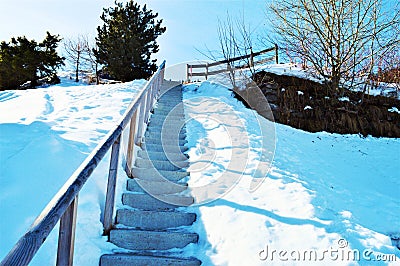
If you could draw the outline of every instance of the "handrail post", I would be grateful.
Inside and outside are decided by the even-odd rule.
[[[113,226],[113,217],[115,201],[115,194],[117,174],[119,155],[121,135],[119,135],[117,139],[112,146],[111,156],[110,163],[108,179],[106,198],[104,213],[103,226],[104,232],[103,230],[104,235],[108,235]]]
[[[161,70],[160,73],[159,77],[160,75],[161,84],[159,85],[161,85],[164,79],[165,75],[165,63],[164,66]]]
[[[251,46],[250,48],[250,56],[249,67],[252,68],[254,67],[254,56],[253,51]]]
[[[146,102],[145,111],[144,116],[145,114],[145,119],[144,121],[146,125],[149,121],[150,111],[151,110],[152,98],[151,100],[152,96],[151,91],[153,87],[153,82],[150,86],[150,87],[146,94]]]
[[[140,104],[139,116],[137,117],[139,118],[137,122],[138,124],[138,128],[136,140],[136,144],[139,146],[141,145],[142,141],[142,136],[143,138],[142,131],[143,133],[144,120],[145,116],[144,115],[145,111],[146,99],[147,98],[146,95],[141,96],[143,97]]]
[[[136,133],[137,123],[137,119],[138,109],[136,109],[131,119],[130,126],[129,137],[127,151],[127,158],[125,167],[125,171],[128,176],[132,178],[132,164],[134,157],[134,148]]]
[[[78,201],[78,196],[76,196],[64,213],[60,220],[59,236],[58,241],[57,259],[56,264],[58,266],[72,266],[73,264],[74,247],[75,237],[76,221]]]
[[[150,112],[153,110],[154,102],[154,94],[157,82],[157,80],[155,80],[152,84],[150,89],[149,90],[149,95],[150,99],[149,103],[150,103],[148,110],[148,116],[150,116]]]
[[[275,60],[276,64],[279,64],[278,55],[279,54],[278,51],[278,46],[279,45],[275,44]]]

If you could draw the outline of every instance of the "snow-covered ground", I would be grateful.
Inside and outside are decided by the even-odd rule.
[[[233,161],[241,160],[249,162],[242,170],[243,175],[237,185],[226,193],[228,188],[220,187],[220,198],[207,204],[193,208],[200,216],[196,228],[201,232],[200,247],[187,247],[187,253],[196,255],[206,262],[216,265],[262,265],[267,263],[282,264],[287,258],[287,264],[298,265],[304,253],[317,255],[318,265],[358,263],[363,266],[372,262],[367,259],[379,259],[380,253],[397,255],[397,266],[400,262],[400,252],[393,245],[388,235],[399,236],[400,190],[400,140],[321,133],[309,133],[276,123],[276,145],[275,156],[269,172],[262,185],[254,192],[249,191],[249,183],[255,178],[262,178],[256,170],[257,158],[261,157],[261,141],[257,131],[270,123],[246,108],[233,97],[226,87],[204,82],[186,86],[184,95],[188,113],[195,109],[187,126],[192,148],[189,152],[192,163],[191,186],[196,187],[208,182],[216,182],[221,176],[228,175],[237,178],[237,164],[228,164]],[[250,146],[237,150],[228,131],[233,127],[239,128],[241,140],[249,140]],[[220,109],[225,116],[230,113],[243,120],[227,118],[218,126],[216,118],[221,115],[212,111]],[[353,257],[347,258],[347,251],[360,252],[360,261],[353,262]],[[271,131],[265,130],[267,137],[274,137]],[[196,167],[199,161],[203,164],[200,172]],[[311,263],[307,254],[304,264]],[[228,105],[234,110],[226,110]],[[201,101],[201,108],[196,108]]]
[[[61,84],[45,88],[22,91],[6,91],[0,92],[0,237],[0,261],[25,232],[55,194],[102,138],[117,122],[135,95],[145,84],[144,80],[124,84],[89,86],[78,86],[66,78]],[[80,194],[79,200],[76,257],[75,265],[98,265],[98,258],[107,244],[102,235],[100,216],[104,203],[105,187],[108,170],[109,154],[99,166]],[[53,231],[33,261],[31,265],[53,265],[55,260],[58,229]]]
[[[234,98],[226,87],[207,82],[184,86],[184,97],[188,122],[187,126],[192,174],[189,181],[199,205],[191,207],[200,216],[193,228],[200,234],[200,243],[185,247],[185,255],[195,255],[207,265],[281,265],[286,258],[287,265],[299,265],[291,256],[316,254],[319,261],[313,263],[320,265],[337,264],[351,264],[370,265],[368,258],[397,258],[396,266],[400,263],[400,252],[392,244],[388,234],[400,235],[400,140],[321,133],[309,133],[266,121]],[[131,83],[94,86],[55,86],[34,90],[0,92],[0,237],[0,260],[3,258],[65,181],[119,118],[144,81],[136,81]],[[75,254],[75,265],[98,265],[99,255],[116,248],[102,237],[100,218],[104,203],[105,186],[109,161],[107,156],[80,193]],[[54,230],[31,265],[53,265],[58,231]],[[361,261],[354,262],[343,257],[348,248],[354,254],[360,251]],[[119,171],[119,190],[123,189],[124,173]],[[395,255],[383,257],[378,252]]]
[[[315,73],[313,73],[312,68],[303,69],[300,64],[284,63],[286,64],[268,64],[256,66],[257,71],[262,70],[279,75],[283,75],[299,77],[305,79],[320,83],[324,81],[324,78]],[[393,83],[387,83],[381,82],[378,84],[374,84],[374,87],[368,86],[367,87],[365,92],[366,94],[375,96],[380,95],[390,97],[397,97],[400,101],[400,89],[399,84]],[[365,79],[355,78],[352,89],[354,91],[364,91],[365,83]],[[341,80],[343,86],[350,87],[351,83],[350,81]]]

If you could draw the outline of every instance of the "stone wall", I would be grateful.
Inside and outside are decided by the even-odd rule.
[[[276,122],[289,125],[296,128],[311,132],[325,131],[334,133],[371,135],[377,137],[400,137],[400,114],[395,112],[390,112],[387,110],[396,107],[400,110],[400,101],[395,98],[365,95],[361,103],[362,93],[359,93],[346,90],[343,92],[331,89],[326,85],[295,77],[262,72],[259,72],[255,78],[255,80],[270,104]],[[344,97],[349,99],[349,101],[338,100]]]

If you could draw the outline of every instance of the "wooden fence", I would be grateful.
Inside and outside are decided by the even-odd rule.
[[[278,54],[278,47],[275,43],[275,46],[258,52],[233,58],[215,62],[211,63],[201,64],[187,64],[186,70],[187,80],[190,81],[194,77],[203,77],[207,80],[210,75],[215,75],[233,70],[246,68],[265,63],[270,61],[274,61],[277,65],[279,61]],[[259,56],[265,54],[272,52],[272,51],[276,51],[275,52],[274,56],[269,57],[256,61],[254,59]],[[232,63],[238,61],[242,61],[245,60],[249,62],[240,66],[232,67]],[[211,68],[223,65],[226,64],[226,67],[213,70]],[[193,69],[205,69],[201,72],[194,72]]]
[[[56,265],[64,266],[73,264],[75,230],[77,217],[78,195],[82,188],[102,159],[111,148],[111,154],[103,222],[104,234],[108,234],[113,225],[113,216],[115,204],[115,197],[116,181],[119,158],[119,153],[121,141],[121,135],[128,124],[130,125],[125,170],[130,177],[134,153],[134,144],[140,144],[148,121],[150,112],[159,96],[160,88],[164,79],[165,61],[164,61],[139,94],[130,104],[120,121],[102,140],[92,152],[73,174],[48,204],[32,225],[30,229],[24,234],[0,264],[2,266],[27,265],[32,259],[45,240],[58,222],[60,221],[57,256]]]

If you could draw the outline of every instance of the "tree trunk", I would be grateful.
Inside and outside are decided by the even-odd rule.
[[[79,80],[78,76],[79,74],[79,63],[80,59],[80,55],[79,51],[77,55],[76,68],[76,75],[75,82],[78,82]]]

